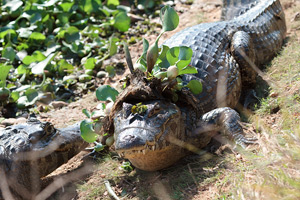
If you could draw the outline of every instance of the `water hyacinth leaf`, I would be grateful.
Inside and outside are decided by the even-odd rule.
[[[191,91],[193,94],[197,95],[201,93],[202,91],[202,85],[200,81],[196,80],[191,80],[187,85],[187,86]]]
[[[168,5],[161,9],[160,16],[162,23],[163,28],[163,32],[168,31],[170,31],[175,30],[179,23],[179,17],[175,10],[173,8]]]
[[[22,64],[20,65],[19,65],[16,71],[17,71],[17,74],[21,75],[27,73],[28,69],[28,67],[26,65]]]
[[[110,36],[109,43],[109,55],[112,56],[116,54],[118,49],[117,44],[116,46],[116,42],[119,40],[117,38],[111,37]]]
[[[38,100],[39,96],[39,94],[37,90],[32,88],[30,88],[26,90],[25,93],[26,96],[28,101],[27,105],[32,105]]]
[[[68,63],[66,60],[63,59],[58,62],[58,67],[59,65],[58,71],[61,76],[63,76],[67,73],[72,73],[74,70],[74,66]]]
[[[44,60],[45,58],[46,60],[46,56],[41,52],[37,50],[38,51],[33,52],[32,57],[33,57],[35,61],[39,62]]]
[[[44,41],[46,39],[45,35],[41,34],[43,33],[35,32],[34,32],[30,35],[29,40],[29,41],[33,42],[38,41]]]
[[[167,59],[170,64],[171,65],[175,65],[178,60],[179,53],[180,49],[179,48],[181,47],[173,47],[167,51],[166,56]]]
[[[107,67],[106,65],[105,71],[108,72],[109,76],[110,77],[114,77],[115,75],[115,70],[113,66],[108,65]]]
[[[9,59],[11,61],[13,61],[15,59],[16,55],[16,54],[13,48],[11,47],[7,47],[3,50],[2,55],[3,57]]]
[[[95,142],[96,141],[98,136],[95,132],[93,128],[93,125],[92,120],[88,119],[84,119],[86,120],[81,121],[80,126],[81,136],[86,142],[91,143]]]
[[[129,29],[130,25],[130,16],[129,18],[125,12],[119,12],[114,18],[113,25],[115,28],[122,32],[126,32]]]
[[[96,91],[96,96],[99,101],[107,101],[107,100],[115,102],[113,101],[115,101],[117,96],[119,93],[117,90],[108,85],[101,85],[103,86],[99,86]]]
[[[184,69],[179,70],[179,74],[177,75],[188,74],[194,74],[198,73],[197,69],[194,67],[189,65],[183,68]]]
[[[144,37],[143,40],[143,54],[146,54],[148,50],[149,46],[149,44],[148,39],[147,41]]]
[[[174,47],[170,49],[169,50],[166,54],[167,59],[170,64],[171,65],[175,65],[181,70],[185,67],[191,62],[191,58],[193,53],[191,49],[190,48],[185,46],[180,46],[182,47]]]
[[[22,61],[25,65],[29,65],[34,62],[35,62],[35,58],[32,56],[25,56],[23,60]]]
[[[11,101],[10,99],[11,102],[16,102],[19,98],[20,97],[19,92],[14,91],[12,92],[11,92],[10,97]]]
[[[10,70],[13,66],[9,65],[0,64],[0,87],[5,87],[6,83],[6,79],[8,74]]]
[[[91,114],[87,109],[83,109],[82,112],[82,113],[86,115],[86,117],[91,118]]]
[[[84,63],[84,68],[87,69],[94,69],[96,61],[96,59],[94,58],[88,58],[86,61],[85,65]]]
[[[64,12],[69,12],[72,7],[74,4],[74,2],[69,2],[71,3],[67,2],[64,2],[66,3],[62,3],[59,5],[58,6],[59,9]]]
[[[167,59],[166,55],[167,51],[168,53],[169,47],[165,45],[162,45],[161,51],[158,58],[157,63],[158,64],[160,68],[167,68],[171,65],[170,64]]]
[[[80,39],[80,36],[78,28],[74,27],[75,26],[70,26],[66,31],[64,35],[67,43],[70,43],[75,42],[75,41]]]
[[[106,4],[108,5],[106,6],[118,6],[120,4],[119,0],[108,0]]]
[[[50,0],[48,1],[47,1],[44,3],[43,4],[33,3],[34,6],[45,7],[49,7],[55,5],[55,3],[56,3],[61,0]]]
[[[38,63],[32,67],[32,72],[33,74],[37,74],[39,75],[44,73],[44,70],[47,65],[50,61],[56,54],[57,53],[51,53],[46,59]]]
[[[101,0],[82,0],[80,1],[79,2],[79,8],[89,15],[92,13],[94,13],[98,12],[99,8],[101,8],[102,5]]]
[[[7,3],[3,5],[2,9],[4,10],[8,8],[10,12],[13,12],[20,8],[23,4],[24,3],[20,0],[9,0],[11,1],[6,1]]]

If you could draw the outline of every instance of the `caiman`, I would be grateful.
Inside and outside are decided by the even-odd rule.
[[[28,195],[33,191],[38,192],[40,184],[40,178],[44,177],[49,174],[77,154],[87,146],[87,143],[81,138],[80,131],[80,127],[78,123],[65,128],[57,129],[49,122],[41,122],[34,117],[30,117],[26,123],[10,126],[0,131],[0,153],[1,181],[6,181],[13,191],[18,192],[23,195],[25,190]]]
[[[178,92],[179,100],[174,103],[159,85],[142,77],[137,78],[140,73],[136,72],[127,79],[127,87],[119,96],[108,119],[107,132],[114,133],[116,151],[122,156],[129,159],[134,166],[143,170],[152,171],[168,167],[184,156],[190,151],[197,152],[208,144],[213,136],[219,132],[224,134],[233,140],[237,144],[244,147],[253,140],[244,136],[239,115],[234,109],[238,102],[242,92],[248,91],[255,85],[257,74],[257,69],[270,60],[278,53],[282,46],[286,33],[285,15],[279,0],[265,0],[257,1],[241,0],[239,5],[243,5],[242,9],[236,9],[232,14],[230,9],[236,5],[230,0],[224,1],[224,5],[231,5],[223,10],[223,21],[199,24],[185,29],[175,34],[163,44],[170,47],[179,46],[188,46],[194,51],[190,65],[197,68],[198,74],[186,74],[181,77],[185,84],[194,79],[201,81],[204,90],[198,95],[194,95],[187,89]],[[147,107],[143,112],[132,112],[133,108],[138,102]]]

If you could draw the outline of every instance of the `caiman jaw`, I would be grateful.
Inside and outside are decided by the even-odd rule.
[[[177,138],[182,134],[182,124],[181,113],[179,109],[176,105],[169,102],[157,101],[150,101],[143,104],[147,106],[147,110],[143,114],[131,113],[132,104],[124,103],[123,105],[123,109],[118,112],[114,118],[115,134],[115,148],[119,155],[130,160],[134,166],[143,170],[152,171],[167,167],[173,163],[181,157],[180,155],[174,156],[174,154],[183,152],[178,147],[168,142],[167,139],[170,135]],[[170,159],[170,163],[165,161]],[[176,157],[175,161],[171,159]]]

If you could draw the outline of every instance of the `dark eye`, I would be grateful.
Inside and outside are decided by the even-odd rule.
[[[46,122],[43,127],[44,133],[45,131],[45,135],[49,135],[53,133],[55,130],[54,126],[50,123],[48,122]]]

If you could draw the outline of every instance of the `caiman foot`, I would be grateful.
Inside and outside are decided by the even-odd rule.
[[[234,140],[236,144],[237,144],[243,148],[246,148],[248,144],[255,144],[257,139],[255,138],[251,138],[245,137],[243,131],[242,127],[240,123],[240,118],[238,113],[234,110],[228,107],[224,107],[222,108],[218,108],[211,111],[203,115],[201,119],[197,124],[197,128],[194,132],[195,135],[200,134],[204,132],[211,131],[216,131],[220,132],[225,135]]]

